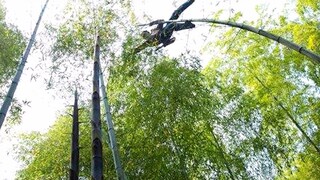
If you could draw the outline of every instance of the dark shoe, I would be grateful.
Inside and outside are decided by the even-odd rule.
[[[163,46],[166,47],[168,45],[173,44],[171,43],[175,42],[175,37],[172,38],[163,43]]]
[[[194,28],[195,27],[195,23],[194,25],[190,20],[186,20],[188,21],[185,21],[185,26],[189,28]]]

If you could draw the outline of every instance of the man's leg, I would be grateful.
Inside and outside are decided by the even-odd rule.
[[[158,47],[157,47],[155,51],[156,51],[171,44],[175,41],[175,37],[174,37],[170,39],[165,41],[164,43],[163,41],[163,45],[162,45]]]
[[[173,33],[173,31],[178,31],[186,29],[190,29],[195,27],[195,24],[191,23],[193,22],[187,21],[184,23],[170,23],[163,28],[163,29],[160,33],[159,38],[159,42],[162,43],[168,40],[169,40]]]
[[[169,39],[170,39],[171,35],[172,37],[173,32],[175,29],[175,23],[170,23],[168,24],[164,27],[160,33],[159,38],[159,40],[161,43]]]
[[[188,1],[181,5],[178,9],[174,11],[169,20],[174,20],[178,19],[178,18],[184,10],[188,8],[195,0],[188,0]]]

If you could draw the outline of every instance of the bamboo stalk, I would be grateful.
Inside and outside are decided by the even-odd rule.
[[[19,82],[23,71],[29,54],[33,44],[34,43],[38,28],[47,5],[49,0],[47,0],[45,4],[40,13],[38,20],[36,24],[33,32],[31,36],[28,44],[24,52],[19,65],[17,69],[17,71],[14,77],[7,94],[1,108],[0,113],[0,130],[3,123],[9,108],[12,102],[16,88],[17,88]]]
[[[315,143],[307,134],[302,128],[299,124],[298,122],[289,111],[277,97],[272,93],[271,89],[266,86],[262,81],[249,67],[245,65],[245,67],[252,75],[253,73],[254,78],[262,85],[262,87],[266,89],[271,96],[276,102],[280,107],[286,114],[288,117],[296,127],[303,135],[307,140],[315,149],[320,155],[320,149]]]
[[[110,147],[112,152],[114,163],[115,168],[117,176],[119,180],[124,180],[127,178],[126,177],[121,164],[121,160],[118,149],[117,144],[115,132],[113,122],[112,120],[110,108],[106,91],[106,88],[104,82],[103,73],[101,69],[100,61],[99,60],[100,75],[101,91],[105,109],[105,120],[108,127],[108,132],[110,144]]]
[[[191,19],[187,20],[171,20],[159,22],[153,22],[153,24],[165,23],[176,22],[184,22],[188,21],[195,22],[202,22],[216,24],[220,24],[238,28],[252,32],[265,37],[269,39],[273,40],[283,45],[300,53],[308,57],[313,60],[314,63],[319,64],[320,64],[320,56],[305,48],[297,44],[283,38],[279,36],[273,34],[264,30],[260,29],[241,23],[226,21],[210,19]],[[151,24],[149,23],[147,24],[141,24],[138,26],[146,26]]]
[[[302,128],[297,121],[289,111],[287,108],[285,108],[281,101],[274,95],[273,94],[269,88],[255,75],[254,74],[255,79],[269,92],[272,97],[278,104],[281,108],[286,114],[292,122],[293,122],[297,129],[299,129],[299,130],[307,140],[315,149],[320,155],[320,150],[318,146],[315,143],[307,134]]]
[[[79,178],[79,115],[78,110],[79,112],[78,103],[78,98],[77,89],[75,92],[75,97],[73,109],[73,113],[72,118],[73,116],[72,134],[71,151],[71,166],[69,175],[69,179],[72,180],[78,180]]]
[[[101,116],[100,109],[100,105],[99,84],[99,64],[98,64],[100,56],[100,40],[99,36],[97,36],[95,45],[94,56],[93,78],[93,84],[92,105],[92,118],[91,122],[92,126],[92,152],[91,173],[91,178],[94,180],[102,180],[103,178],[103,169],[102,148],[102,142],[101,123],[100,114]]]
[[[234,180],[235,180],[235,178],[231,170],[230,165],[227,160],[224,153],[225,153],[222,148],[214,132],[213,131],[212,129],[211,131],[212,135],[215,142],[217,146],[218,150],[219,150],[225,165],[229,174],[231,179]]]

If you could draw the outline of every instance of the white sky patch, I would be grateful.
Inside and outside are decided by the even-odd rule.
[[[22,124],[12,130],[11,134],[16,135],[19,133],[29,131],[46,131],[56,118],[59,111],[66,109],[67,102],[74,102],[68,99],[67,100],[52,96],[53,92],[45,90],[45,85],[41,77],[36,81],[31,79],[32,71],[41,71],[35,67],[39,62],[40,56],[36,54],[30,54],[30,55],[16,92],[15,97],[21,100],[31,101],[30,107],[24,108],[25,113],[22,119]],[[286,1],[284,0],[273,1],[263,0],[244,0],[234,1],[235,0],[224,1],[196,0],[180,17],[180,19],[189,19],[210,18],[212,13],[220,9],[226,9],[225,20],[235,12],[241,10],[244,14],[245,19],[250,19],[257,16],[255,12],[255,7],[257,4],[268,3],[270,9],[277,9],[276,13],[280,13],[283,6]],[[4,4],[7,9],[7,22],[15,25],[25,34],[27,38],[31,35],[40,12],[46,0],[4,0]],[[197,29],[182,31],[173,35],[177,38],[176,42],[166,48],[170,54],[177,55],[184,53],[189,49],[200,55],[202,46],[205,42],[205,38],[201,35],[209,36],[209,25],[197,25]],[[149,21],[142,18],[144,14],[150,16],[152,20],[161,19],[168,19],[176,8],[186,1],[180,0],[175,1],[169,0],[133,0],[135,9],[137,14],[141,18],[138,23],[145,23]],[[0,180],[9,180],[14,179],[15,172],[19,169],[19,165],[13,158],[11,153],[13,139],[9,138],[2,128],[0,131]],[[61,12],[67,0],[50,0],[38,32],[43,31],[43,22],[57,22],[56,14]],[[136,30],[141,30],[144,28],[139,28]]]

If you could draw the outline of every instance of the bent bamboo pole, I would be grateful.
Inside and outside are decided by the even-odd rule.
[[[188,21],[195,22],[202,22],[216,24],[220,24],[238,28],[246,30],[257,34],[273,40],[283,45],[300,53],[312,59],[316,64],[320,64],[320,56],[301,46],[297,44],[283,38],[277,35],[271,33],[264,30],[260,29],[241,23],[226,21],[210,19],[190,19],[188,20],[173,20],[163,21],[160,23],[180,22],[184,22]],[[149,23],[147,24],[142,24],[138,26],[146,26],[151,24]],[[158,22],[154,21],[153,24],[158,24],[161,22]]]

